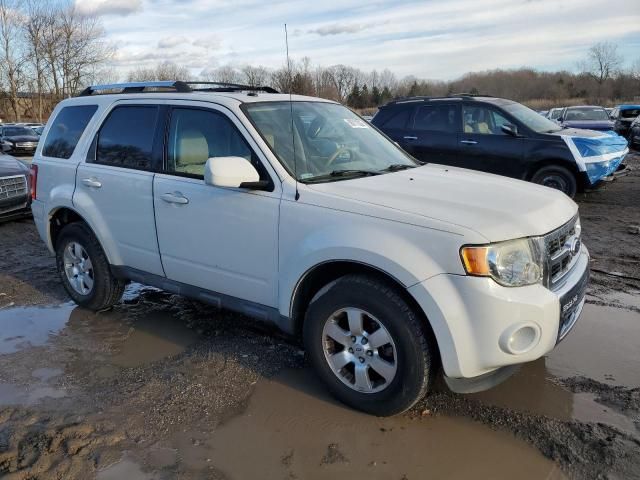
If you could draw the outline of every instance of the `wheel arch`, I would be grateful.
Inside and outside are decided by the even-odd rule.
[[[111,262],[109,252],[104,247],[103,243],[90,223],[76,210],[67,206],[61,206],[51,211],[48,216],[48,220],[47,231],[52,251],[55,251],[57,240],[63,228],[69,224],[79,222],[83,223],[91,232],[101,246],[110,264]]]
[[[352,260],[332,260],[315,265],[306,271],[297,283],[292,295],[290,305],[290,315],[296,336],[301,334],[307,309],[315,296],[338,279],[346,275],[359,274],[370,276],[392,287],[418,316],[427,332],[434,340],[437,349],[437,340],[432,327],[425,313],[416,300],[409,292],[404,284],[392,275],[377,267],[365,263]],[[438,349],[435,356],[440,360],[440,353]]]
[[[580,179],[580,173],[578,167],[575,162],[571,162],[561,158],[556,158],[552,157],[550,158],[546,158],[537,161],[530,165],[527,171],[525,179],[528,181],[531,181],[536,172],[545,167],[552,166],[559,166],[565,168],[571,172],[574,176],[579,185]]]

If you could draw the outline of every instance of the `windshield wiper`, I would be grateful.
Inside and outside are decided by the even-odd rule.
[[[393,164],[379,171],[382,172],[393,172],[417,167],[417,165],[403,164]]]
[[[334,178],[345,177],[353,177],[370,176],[379,175],[381,172],[372,170],[352,169],[342,169],[340,170],[334,170],[329,173],[316,176],[304,179],[304,181],[311,182],[319,181],[324,180],[329,180]]]

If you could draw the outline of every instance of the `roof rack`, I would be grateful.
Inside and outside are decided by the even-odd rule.
[[[252,86],[221,82],[208,82],[192,81],[188,82],[180,81],[150,81],[148,82],[134,82],[107,84],[90,86],[84,89],[78,96],[89,96],[98,94],[113,93],[112,91],[117,90],[122,94],[137,93],[159,93],[170,91],[182,93],[201,92],[232,92],[243,91],[273,93],[280,93],[271,87],[261,86]],[[203,85],[205,88],[195,88],[191,86]]]
[[[484,94],[478,94],[466,93],[462,92],[464,93],[456,93],[448,94],[447,97],[467,97],[471,98],[476,97],[486,97],[493,98],[493,96],[492,95]]]

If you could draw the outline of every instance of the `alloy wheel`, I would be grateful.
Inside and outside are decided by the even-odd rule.
[[[67,279],[73,290],[82,295],[87,295],[92,291],[94,284],[94,274],[92,262],[84,248],[78,242],[71,242],[65,247],[63,255],[64,268]]]
[[[358,308],[344,308],[335,312],[326,320],[322,334],[323,351],[327,362],[332,371],[344,384],[361,393],[377,393],[388,387],[396,376],[398,363],[396,346],[390,333],[380,321],[368,312]]]

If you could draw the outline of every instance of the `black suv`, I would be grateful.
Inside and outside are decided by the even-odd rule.
[[[530,181],[561,190],[570,196],[574,195],[579,187],[596,183],[602,178],[587,175],[587,165],[565,137],[597,138],[603,135],[597,132],[565,128],[517,102],[499,98],[459,94],[446,97],[417,97],[395,100],[381,107],[371,122],[412,155],[422,161],[468,168]]]

